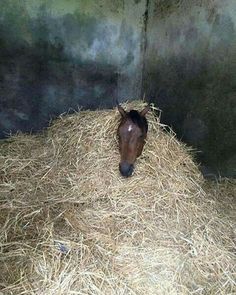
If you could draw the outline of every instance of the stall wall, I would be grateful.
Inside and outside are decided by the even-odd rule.
[[[236,4],[235,0],[217,1],[194,1],[154,0],[149,2],[147,30],[147,41],[144,66],[143,87],[143,93],[154,101],[162,111],[162,122],[172,126],[177,133],[178,137],[198,149],[197,157],[203,162],[203,171],[208,174],[217,173],[228,176],[236,175]]]
[[[33,0],[29,1],[1,0],[0,21],[0,137],[4,137],[9,131],[14,132],[19,129],[23,131],[39,130],[46,125],[50,117],[73,109],[77,110],[78,106],[91,109],[114,106],[115,99],[121,99],[141,97],[142,57],[143,11],[145,11],[146,1],[78,0]]]

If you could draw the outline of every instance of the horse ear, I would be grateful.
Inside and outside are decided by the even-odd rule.
[[[121,105],[117,103],[117,107],[122,117],[123,117],[126,115],[126,111],[122,108],[124,107],[121,107]]]
[[[144,117],[150,109],[150,105],[147,105],[140,113],[141,116]]]

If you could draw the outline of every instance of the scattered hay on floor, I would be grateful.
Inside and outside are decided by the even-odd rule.
[[[234,242],[236,185],[234,181],[225,181],[217,186],[204,181],[192,159],[191,153],[186,146],[177,141],[173,133],[165,133],[155,114],[155,108],[148,114],[149,132],[143,154],[137,161],[134,175],[127,179],[121,177],[118,170],[119,156],[116,136],[119,114],[117,110],[95,111],[85,111],[57,119],[45,133],[39,136],[25,135],[18,135],[1,144],[0,160],[1,254],[0,290],[5,294],[138,294],[235,294],[235,246]],[[125,107],[140,109],[145,105],[139,101],[135,101]]]

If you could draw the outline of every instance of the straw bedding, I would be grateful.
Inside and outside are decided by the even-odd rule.
[[[5,294],[180,294],[235,294],[235,198],[236,188],[234,181],[225,180],[218,184],[209,183],[203,180],[188,148],[177,140],[172,132],[165,132],[153,110],[147,116],[149,123],[149,131],[147,141],[142,155],[137,161],[134,175],[127,179],[121,177],[118,170],[119,156],[116,133],[120,114],[116,110],[84,111],[59,118],[41,135],[16,135],[1,143],[0,162],[1,239],[0,266],[0,293]],[[141,110],[144,105],[142,101],[135,101],[124,106]]]

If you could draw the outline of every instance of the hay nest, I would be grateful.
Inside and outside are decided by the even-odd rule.
[[[177,141],[173,133],[164,132],[154,110],[148,114],[149,132],[143,154],[137,161],[134,175],[127,179],[120,177],[118,169],[119,155],[117,145],[116,130],[120,116],[116,110],[94,111],[82,111],[77,114],[64,116],[58,119],[41,136],[25,135],[18,135],[1,144],[0,162],[1,166],[0,179],[1,230],[0,289],[5,294],[141,294],[233,294],[235,290],[235,246],[234,242],[235,210],[235,183],[227,181],[218,186],[205,183],[186,146]],[[138,100],[124,106],[142,109],[144,105]]]

